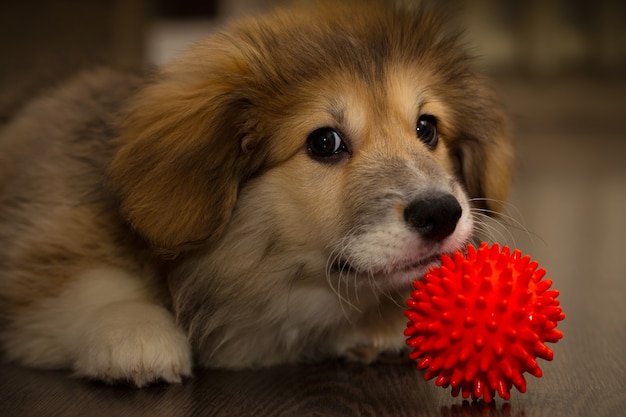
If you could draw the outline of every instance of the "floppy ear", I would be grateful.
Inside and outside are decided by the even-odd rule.
[[[474,205],[488,209],[498,213],[503,212],[503,206],[507,199],[513,171],[514,155],[508,120],[504,114],[499,103],[485,90],[481,89],[474,98],[461,124],[459,136],[455,142],[455,152],[458,163],[458,171]]]
[[[234,59],[215,64],[218,59],[201,57],[197,60],[213,61],[212,67],[204,68],[197,62],[182,62],[168,68],[153,82],[138,93],[127,115],[120,125],[119,145],[107,172],[112,187],[118,196],[122,213],[135,229],[156,248],[176,253],[195,243],[220,234],[230,219],[241,182],[258,167],[250,150],[255,144],[246,135],[246,113],[250,107],[237,80],[246,67]]]

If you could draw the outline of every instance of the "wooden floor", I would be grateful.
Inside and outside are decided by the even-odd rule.
[[[251,372],[197,371],[194,379],[175,386],[160,385],[141,390],[106,386],[69,378],[66,372],[37,372],[8,364],[0,365],[0,416],[277,416],[435,416],[550,417],[567,416],[626,417],[626,219],[626,82],[575,80],[558,80],[535,82],[501,79],[497,85],[515,121],[520,155],[510,213],[520,224],[499,232],[498,240],[517,246],[540,262],[561,292],[560,298],[567,317],[559,326],[566,336],[554,346],[554,362],[540,362],[544,375],[540,380],[528,375],[528,391],[525,395],[514,392],[510,401],[491,404],[465,402],[424,380],[412,364],[363,366],[329,363],[316,366],[291,366]]]

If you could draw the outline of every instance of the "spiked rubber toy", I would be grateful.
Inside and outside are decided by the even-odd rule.
[[[430,269],[421,280],[416,280],[405,313],[409,321],[405,333],[408,345],[413,349],[410,355],[427,380],[435,378],[436,385],[446,388],[450,386],[452,395],[475,399],[483,398],[485,402],[491,402],[496,394],[509,401],[511,388],[515,387],[524,394],[527,384],[523,374],[527,372],[536,377],[543,376],[536,357],[549,361],[553,360],[553,351],[545,345],[546,342],[555,343],[564,335],[556,329],[558,322],[565,317],[557,299],[559,292],[550,288],[553,281],[544,278],[546,271],[517,250],[511,253],[509,247],[482,243],[478,250],[469,244],[465,257],[460,250],[451,256],[443,255],[441,267]]]

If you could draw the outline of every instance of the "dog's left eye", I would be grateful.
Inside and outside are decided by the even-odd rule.
[[[423,115],[419,117],[416,128],[416,132],[419,139],[427,145],[430,149],[434,149],[437,145],[438,141],[437,120],[434,116],[430,115]]]
[[[307,143],[308,152],[312,156],[318,159],[328,160],[328,158],[333,158],[345,152],[349,152],[340,134],[332,128],[321,128],[314,131],[308,136]]]

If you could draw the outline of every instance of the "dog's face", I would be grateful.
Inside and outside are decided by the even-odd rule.
[[[364,12],[354,15],[340,7],[302,16],[282,15],[246,22],[215,36],[163,70],[139,96],[122,127],[121,146],[109,170],[113,186],[119,192],[122,210],[132,224],[154,247],[177,253],[203,248],[204,253],[219,252],[224,265],[231,263],[253,268],[269,258],[276,269],[293,268],[292,277],[301,274],[331,277],[334,288],[338,279],[349,279],[351,286],[365,285],[385,291],[405,287],[443,252],[452,251],[469,240],[473,230],[471,206],[497,211],[506,197],[511,167],[511,149],[503,117],[494,99],[471,70],[466,56],[429,15],[367,6]]]
[[[318,271],[357,281],[349,285],[372,285],[382,290],[404,288],[443,252],[453,251],[469,240],[472,230],[472,219],[467,195],[456,171],[457,167],[448,137],[456,122],[452,117],[455,109],[425,87],[431,82],[432,74],[418,71],[411,72],[390,68],[374,83],[355,74],[338,68],[316,80],[311,80],[299,91],[293,91],[292,101],[273,116],[264,116],[272,122],[268,127],[269,155],[277,161],[242,186],[234,220],[245,224],[260,222],[265,232],[251,234],[261,236],[272,234],[273,245],[286,250],[291,247],[313,254]]]

